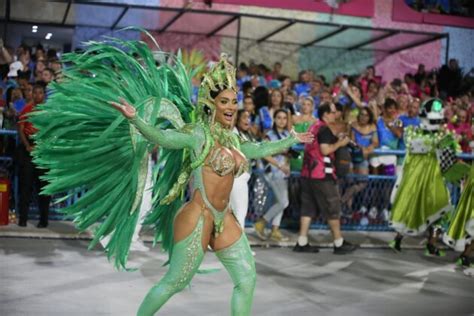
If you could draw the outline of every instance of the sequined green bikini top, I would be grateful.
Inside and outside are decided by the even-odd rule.
[[[211,152],[208,160],[206,163],[206,165],[212,168],[215,173],[222,177],[227,175],[233,172],[234,177],[238,177],[249,170],[249,163],[243,154],[239,153],[243,158],[243,160],[237,168],[235,158],[231,150],[227,148],[222,146],[223,147],[214,147]]]

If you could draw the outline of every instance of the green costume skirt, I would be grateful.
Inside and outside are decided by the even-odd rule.
[[[444,182],[435,152],[427,154],[408,154],[404,163],[402,173],[396,183],[392,197],[394,197],[392,208],[390,225],[399,233],[409,235],[421,235],[432,224],[452,209],[450,202],[449,192]]]
[[[466,245],[470,243],[472,238],[474,235],[474,164],[472,164],[470,170],[469,179],[466,181],[464,189],[452,218],[448,229],[443,237],[443,241],[448,245],[458,251],[464,251]]]

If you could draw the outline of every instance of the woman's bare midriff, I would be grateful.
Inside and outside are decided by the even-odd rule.
[[[224,220],[224,231],[216,238],[212,235],[214,223],[214,219],[212,213],[206,206],[201,192],[197,188],[193,194],[192,199],[184,205],[175,219],[174,226],[174,241],[179,242],[188,236],[195,228],[201,214],[204,216],[204,221],[202,245],[204,251],[209,244],[215,250],[226,248],[238,240],[241,234],[241,228],[237,223],[234,216],[230,210],[226,214]],[[211,205],[217,210],[221,212],[226,211],[229,203],[230,193],[232,189],[234,178],[233,173],[222,177],[218,175],[208,166],[202,166],[203,180],[207,198]]]

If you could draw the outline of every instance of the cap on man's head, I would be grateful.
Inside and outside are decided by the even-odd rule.
[[[9,67],[9,72],[7,76],[10,77],[18,77],[18,71],[23,71],[23,65],[20,61],[16,61],[16,62],[11,63]]]

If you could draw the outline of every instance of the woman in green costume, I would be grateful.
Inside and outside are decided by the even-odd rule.
[[[314,101],[311,97],[307,97],[303,99],[301,107],[301,114],[292,116],[293,126],[296,132],[304,133],[308,131],[310,126],[314,124],[317,120],[313,113],[314,111]],[[304,151],[299,151],[296,156],[290,159],[290,167],[291,171],[296,171],[300,172],[302,168],[303,163],[303,159]]]
[[[458,251],[463,252],[458,259],[457,264],[463,267],[470,267],[471,264],[469,256],[474,250],[474,244],[472,241],[474,234],[474,163],[471,164],[469,176],[464,185],[464,189],[452,218],[451,219],[449,227],[443,237],[443,241],[448,245]]]
[[[144,188],[149,151],[157,143],[160,147],[160,165],[164,166],[154,187],[154,207],[143,223],[153,225],[156,232],[155,238],[169,254],[169,271],[148,293],[137,312],[139,316],[154,315],[170,297],[187,286],[198,269],[208,246],[212,248],[229,273],[234,284],[231,306],[232,315],[250,315],[256,278],[254,261],[247,239],[229,208],[229,197],[234,179],[248,168],[247,160],[276,154],[299,142],[311,142],[311,135],[292,133],[291,137],[280,141],[260,143],[242,142],[230,129],[237,109],[235,69],[224,57],[203,77],[196,108],[191,103],[191,75],[181,61],[181,57],[150,50],[145,43],[112,39],[108,42],[92,42],[84,54],[68,54],[64,61],[71,64],[62,83],[54,86],[54,95],[30,118],[39,131],[36,135],[37,146],[34,152],[35,160],[41,167],[49,169],[46,178],[51,183],[43,190],[49,194],[61,192],[85,192],[75,204],[65,209],[66,214],[73,215],[79,228],[85,229],[96,222],[102,222],[95,233],[91,248],[105,235],[112,235],[106,249],[109,257],[115,257],[116,266],[125,266]],[[184,190],[192,176],[194,186],[190,201],[184,204]]]

